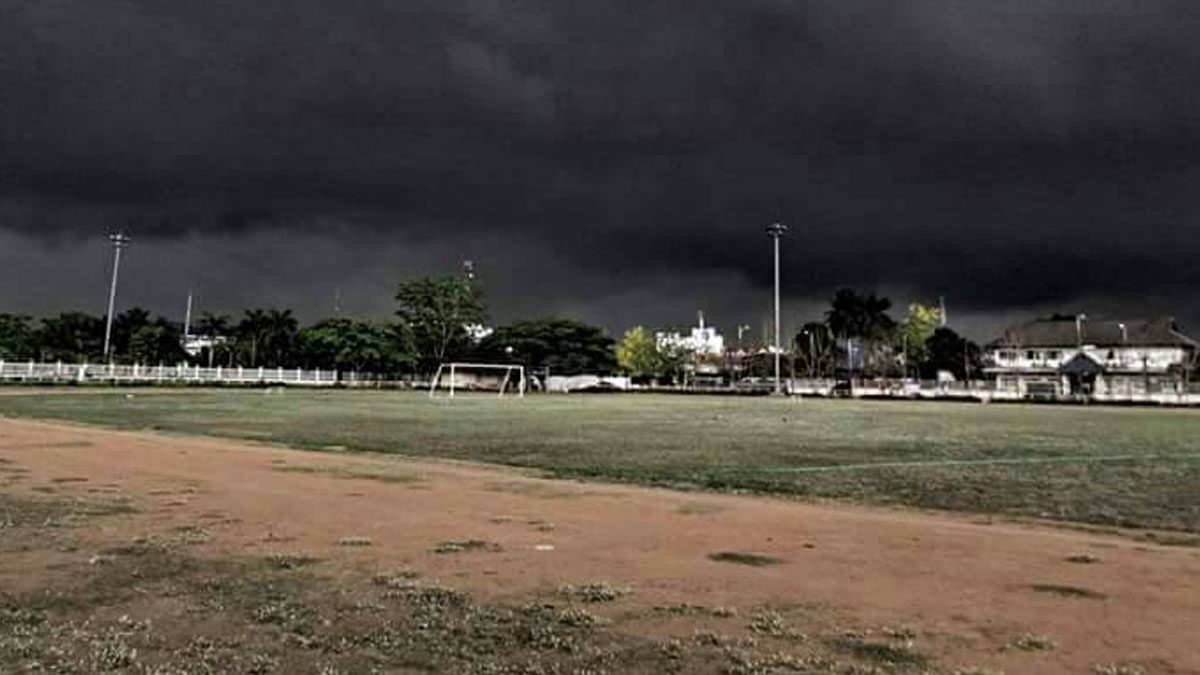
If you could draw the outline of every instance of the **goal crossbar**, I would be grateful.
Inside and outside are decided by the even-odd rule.
[[[463,370],[486,371],[503,371],[504,374],[498,385],[498,396],[504,396],[513,378],[513,372],[517,374],[516,388],[519,397],[524,397],[527,385],[524,366],[515,364],[497,364],[458,362],[440,364],[430,384],[429,397],[434,397],[440,385],[443,374],[449,374],[448,397],[454,397],[457,383],[457,375]]]

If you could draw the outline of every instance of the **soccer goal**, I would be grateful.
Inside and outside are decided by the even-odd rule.
[[[501,398],[513,388],[519,397],[524,397],[527,383],[523,365],[466,363],[453,362],[440,364],[430,384],[429,396],[433,398],[441,387],[446,389],[449,397],[454,397],[456,390],[479,391],[496,391]]]

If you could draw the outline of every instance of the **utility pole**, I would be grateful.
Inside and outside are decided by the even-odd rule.
[[[186,306],[184,327],[183,336],[186,341],[190,336],[191,321],[193,305],[193,293],[192,289],[189,289]]]
[[[766,228],[767,235],[773,240],[774,258],[774,395],[782,395],[782,390],[780,376],[780,246],[780,239],[787,230],[787,226],[777,223],[773,223]]]
[[[131,242],[131,238],[124,232],[118,231],[107,236],[114,249],[114,258],[107,314],[103,355],[105,362],[109,362],[111,343],[111,336],[117,286],[122,249]]]

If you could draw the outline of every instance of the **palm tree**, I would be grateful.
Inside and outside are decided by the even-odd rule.
[[[266,314],[263,310],[257,309],[245,310],[242,320],[238,324],[236,328],[237,339],[239,343],[239,351],[245,353],[248,348],[250,359],[249,367],[256,367],[258,363],[258,355],[263,336]]]
[[[291,357],[298,329],[298,322],[291,310],[278,310],[271,307],[265,316],[263,326],[263,349],[273,356],[275,366],[283,366],[287,364]]]
[[[206,311],[201,317],[197,325],[198,333],[207,337],[212,338],[228,335],[231,327],[231,318],[227,315],[214,315]]]
[[[232,325],[231,318],[226,315],[214,315],[206,311],[201,317],[197,325],[199,334],[210,339],[210,346],[208,350],[208,364],[211,369],[219,345],[226,354],[231,355],[231,351],[225,343],[225,338],[230,334]]]

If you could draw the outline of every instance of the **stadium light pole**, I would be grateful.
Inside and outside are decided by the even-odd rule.
[[[773,240],[774,262],[774,395],[782,395],[782,390],[780,373],[781,369],[780,338],[780,239],[787,230],[786,226],[779,223],[773,223],[766,228],[767,235]]]
[[[107,313],[103,354],[105,362],[108,362],[110,355],[112,327],[116,293],[122,249],[131,243],[131,239],[125,232],[119,231],[111,234],[107,237],[114,249],[114,259]]]

